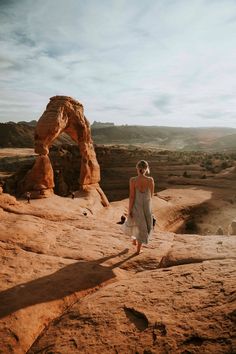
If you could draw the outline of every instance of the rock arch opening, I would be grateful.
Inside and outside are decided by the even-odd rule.
[[[38,155],[32,169],[26,175],[22,185],[23,192],[30,191],[33,198],[41,198],[49,196],[53,193],[54,183],[54,175],[51,163],[48,155],[49,149],[53,142],[60,134],[64,133],[68,134],[79,147],[81,158],[79,185],[80,190],[87,191],[93,189],[97,190],[101,198],[103,205],[108,205],[109,203],[105,195],[99,186],[100,176],[100,167],[97,160],[93,144],[89,123],[84,114],[84,110],[83,106],[79,101],[67,96],[53,96],[50,100],[44,112],[38,121],[35,130],[35,151]]]

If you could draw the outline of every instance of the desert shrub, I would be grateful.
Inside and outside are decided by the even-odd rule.
[[[184,170],[183,177],[187,178],[191,178],[191,175],[187,173],[189,172],[185,171]]]
[[[221,168],[224,169],[228,168],[229,166],[227,161],[223,161],[221,164]]]
[[[233,160],[229,159],[224,161],[223,161],[221,165],[222,170],[223,169],[227,168],[232,167],[234,163],[233,164]]]
[[[197,232],[198,228],[196,223],[194,219],[191,219],[187,221],[185,227],[185,232],[188,233],[193,233]]]
[[[208,168],[212,166],[212,160],[210,159],[205,160],[205,164],[204,162],[206,168]]]

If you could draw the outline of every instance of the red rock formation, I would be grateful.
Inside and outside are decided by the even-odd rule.
[[[62,132],[66,132],[79,146],[82,155],[81,168],[80,185],[98,183],[100,180],[100,169],[98,164],[93,146],[89,124],[89,123],[85,117],[82,104],[72,98],[65,96],[56,96],[51,98],[49,103],[47,106],[45,111],[39,120],[35,130],[35,153],[46,155],[49,151],[49,148],[52,143]]]
[[[31,192],[31,196],[34,198],[41,198],[49,196],[53,193],[54,183],[54,176],[53,171],[49,157],[46,155],[41,155],[36,158],[35,163],[33,167],[26,175],[23,182],[22,189],[23,191],[27,191]]]
[[[82,190],[87,190],[92,188],[98,190],[98,193],[101,197],[103,205],[109,205],[108,201],[98,184],[100,180],[100,168],[96,158],[96,154],[94,150],[89,123],[84,115],[84,112],[82,104],[72,98],[65,96],[55,96],[50,99],[45,111],[38,121],[35,131],[35,152],[40,155],[47,156],[52,142],[63,132],[67,133],[78,145],[82,156],[81,162],[79,183]],[[51,191],[54,185],[53,181],[51,164],[48,158],[48,164],[43,166],[46,168],[40,169],[40,174],[37,173],[39,166],[39,161],[44,161],[37,159],[36,164],[27,176],[26,180],[24,182],[24,190],[38,191],[38,189],[43,190],[47,189]]]

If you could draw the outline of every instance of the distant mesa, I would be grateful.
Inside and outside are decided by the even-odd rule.
[[[33,146],[33,141],[34,127],[24,123],[25,124],[21,123],[7,122],[9,123],[0,123],[0,148],[13,147],[15,148],[22,147],[28,148]]]
[[[108,127],[114,127],[115,125],[114,123],[110,122],[102,122],[94,121],[92,125],[91,126],[92,129],[96,129]]]
[[[37,120],[33,120],[29,122],[24,121],[20,121],[16,124],[22,124],[34,127],[37,125]]]
[[[96,155],[92,141],[89,122],[84,115],[84,109],[81,103],[68,96],[53,96],[50,100],[43,114],[37,123],[34,136],[35,140],[35,152],[39,155],[36,159],[34,166],[26,175],[21,184],[22,192],[30,191],[33,198],[41,198],[49,196],[53,193],[54,183],[54,178],[53,171],[50,160],[48,156],[50,147],[55,139],[63,132],[67,133],[76,143],[79,147],[80,152],[82,157],[81,160],[79,184],[81,190],[85,191],[96,190],[101,198],[103,205],[109,205],[108,201],[105,195],[99,186],[100,176],[100,167],[97,161]]]

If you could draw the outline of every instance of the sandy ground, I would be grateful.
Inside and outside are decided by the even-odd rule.
[[[5,157],[19,156],[23,157],[24,156],[35,155],[34,149],[30,148],[1,148],[0,151],[0,158]]]

